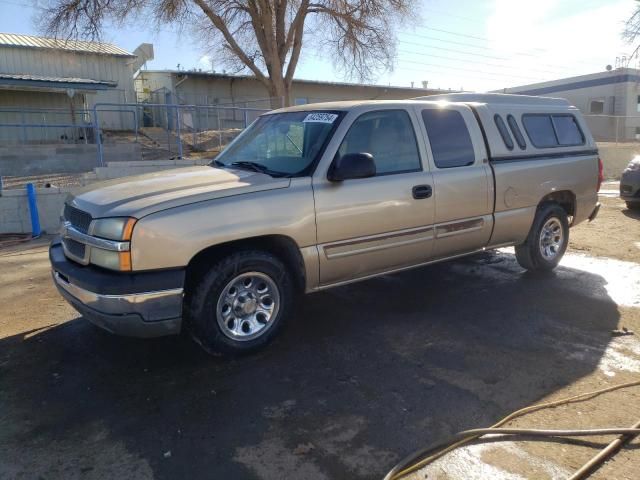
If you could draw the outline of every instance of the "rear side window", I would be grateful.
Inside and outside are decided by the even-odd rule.
[[[580,145],[584,144],[584,137],[573,115],[553,115],[552,117],[559,145],[566,146]]]
[[[451,168],[472,165],[475,161],[475,154],[470,135],[465,122],[460,112],[454,110],[440,109],[424,109],[421,114],[428,136],[435,164],[439,168]]]
[[[513,141],[511,137],[501,116],[497,114],[494,117],[494,121],[496,125],[506,147],[511,151],[514,147]]]
[[[523,124],[532,143],[538,148],[544,148],[562,146],[568,146],[583,145],[585,141],[584,136],[581,131],[574,116],[569,114],[527,114],[522,117]]]
[[[507,121],[517,143],[520,149],[524,150],[526,147],[526,143],[523,135],[513,115],[507,115]]]
[[[538,148],[545,148],[558,146],[558,142],[556,138],[552,121],[550,115],[523,115],[522,120],[526,131],[533,145]]]

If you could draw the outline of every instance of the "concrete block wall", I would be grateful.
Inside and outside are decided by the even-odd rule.
[[[104,167],[95,168],[94,172],[85,175],[84,184],[85,184],[134,175],[182,167],[208,164],[210,159],[196,159],[190,160],[135,161],[127,162],[110,162]],[[32,232],[26,189],[17,189],[13,190],[4,190],[0,198],[0,234],[7,233],[28,233]],[[54,233],[58,231],[60,214],[67,196],[75,190],[71,188],[62,188],[52,187],[37,189],[37,201],[41,227],[46,233]]]
[[[7,233],[30,233],[32,230],[26,189],[18,189],[14,190],[4,190],[0,199],[0,234]],[[70,190],[52,187],[37,189],[36,194],[40,224],[43,231],[47,233],[56,233],[59,228],[59,220],[62,209]]]
[[[42,175],[50,173],[79,173],[92,171],[98,164],[97,145],[91,144],[50,144],[48,145],[24,145],[0,146],[0,175],[7,176],[21,176]],[[103,162],[116,161],[141,160],[141,145],[132,143],[124,143],[122,144],[108,144],[103,146]]]

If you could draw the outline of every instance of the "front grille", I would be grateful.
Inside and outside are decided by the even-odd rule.
[[[70,238],[63,238],[64,245],[68,253],[75,257],[79,259],[84,259],[85,253],[86,245]]]
[[[71,223],[73,227],[85,234],[88,233],[89,226],[92,220],[92,218],[90,214],[67,204],[65,204],[64,211],[63,215],[65,220]]]

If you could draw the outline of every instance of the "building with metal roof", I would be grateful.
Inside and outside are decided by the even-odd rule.
[[[31,48],[51,50],[59,50],[80,53],[85,53],[107,55],[125,57],[135,57],[137,56],[121,48],[108,43],[84,41],[69,39],[60,39],[18,34],[0,32],[0,46],[6,46],[22,48]]]
[[[136,89],[139,99],[157,103],[173,103],[207,105],[233,105],[266,108],[281,106],[283,99],[270,99],[268,91],[253,75],[234,75],[197,71],[167,70],[140,70],[136,77]],[[302,104],[328,101],[378,99],[395,100],[435,94],[443,91],[420,86],[415,88],[394,86],[358,84],[352,83],[294,79],[292,83],[290,104]]]
[[[37,143],[59,141],[86,140],[87,130],[80,127],[89,122],[89,112],[96,103],[117,103],[136,102],[133,74],[147,58],[142,58],[119,47],[106,43],[59,39],[9,33],[0,33],[0,144],[15,143]],[[101,116],[102,126],[109,129],[129,129],[133,127],[131,115],[120,112],[110,112]],[[63,124],[71,127],[53,128],[46,125]],[[39,125],[21,128],[16,124]],[[72,127],[78,124],[78,129]]]

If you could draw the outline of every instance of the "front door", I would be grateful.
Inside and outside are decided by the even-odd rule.
[[[351,124],[335,155],[344,155],[348,153],[369,153],[374,157],[377,173],[375,177],[334,182],[327,180],[327,164],[313,180],[320,262],[320,284],[326,286],[424,262],[430,258],[432,246],[434,209],[432,177],[426,165],[424,146],[418,143],[414,128],[418,120],[413,112],[395,107],[362,113]]]

